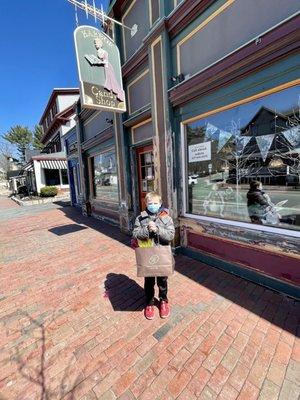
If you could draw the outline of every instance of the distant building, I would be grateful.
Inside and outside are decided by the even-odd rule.
[[[0,168],[0,181],[5,181],[6,179],[7,174],[5,170],[2,168]]]
[[[287,127],[289,122],[289,116],[270,109],[266,107],[262,106],[245,126],[241,128],[241,136],[249,138],[249,141],[241,153],[240,158],[240,164],[242,164],[242,171],[240,178],[240,183],[245,184],[249,184],[251,180],[255,179],[261,181],[264,185],[281,186],[285,186],[292,182],[296,185],[300,185],[300,182],[290,174],[291,156],[289,153],[289,143],[283,134]],[[274,138],[267,153],[265,160],[263,160],[256,138],[266,135],[274,135]],[[236,182],[236,169],[234,168],[229,170],[229,182]]]
[[[64,138],[67,132],[75,126],[75,119],[76,109],[75,105],[79,96],[79,90],[76,88],[63,88],[59,89],[54,89],[50,97],[39,123],[43,128],[43,135],[40,141],[44,146],[40,153],[35,155],[31,154],[24,169],[27,185],[30,192],[35,192],[40,193],[41,187],[56,185],[60,191],[69,191],[66,156]]]
[[[44,146],[42,153],[52,153],[65,151],[64,146],[63,137],[71,128],[75,126],[75,120],[74,122],[75,112],[74,105],[78,99],[79,95],[79,90],[76,88],[64,88],[60,89],[54,89],[50,97],[39,123],[43,128],[44,134],[41,139],[41,141]]]

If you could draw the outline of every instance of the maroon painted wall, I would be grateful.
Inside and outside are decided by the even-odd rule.
[[[284,253],[274,253],[270,251],[260,249],[255,246],[245,245],[222,239],[215,238],[192,232],[187,232],[187,246],[199,250],[223,260],[229,262],[252,269],[256,271],[281,280],[287,281],[300,286],[300,262],[299,258],[288,255]]]

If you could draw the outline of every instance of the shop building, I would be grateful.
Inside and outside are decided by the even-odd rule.
[[[77,102],[79,95],[79,88],[58,88],[53,90],[41,118],[39,123],[43,128],[44,134],[40,141],[44,144],[43,153],[52,153],[64,151],[64,136],[75,124],[75,119],[74,121],[76,110],[73,105]]]
[[[241,276],[295,296],[299,296],[300,272],[300,208],[299,193],[300,105],[299,52],[300,26],[299,5],[297,1],[274,0],[271,7],[269,1],[251,2],[244,0],[189,0],[181,1],[115,0],[110,3],[108,14],[128,26],[138,25],[136,34],[132,36],[129,31],[118,27],[109,29],[120,49],[122,61],[122,73],[127,99],[127,113],[92,116],[91,111],[81,110],[78,115],[78,127],[82,138],[83,170],[88,184],[86,189],[92,212],[101,215],[109,209],[122,230],[130,232],[133,219],[143,206],[143,199],[147,191],[154,189],[162,194],[164,204],[171,209],[177,228],[177,244],[184,253]],[[250,180],[263,181],[265,192],[272,204],[260,224],[251,223],[247,205],[247,194]],[[95,168],[95,157],[108,149],[115,149],[118,194],[97,188],[98,175],[113,167],[113,161],[105,161],[101,171]],[[106,208],[98,198],[109,196],[115,199],[114,207]],[[84,127],[93,121],[97,125],[92,134],[85,137]],[[104,117],[114,121],[110,127],[102,126]]]
[[[63,88],[59,89],[54,89],[50,97],[39,123],[43,128],[43,135],[40,142],[44,145],[41,154],[30,157],[27,162],[24,168],[24,172],[29,192],[35,192],[40,193],[42,187],[49,186],[57,186],[60,192],[68,192],[69,188],[65,144],[64,140],[66,133],[76,125],[75,119],[76,111],[76,105],[79,95],[79,89],[73,88]]]
[[[114,114],[110,112],[85,109],[81,109],[80,102],[78,102],[77,125],[77,136],[78,162],[80,167],[81,181],[81,193],[80,200],[84,212],[98,219],[103,219],[115,224],[119,224],[119,190],[117,154],[113,125]]]
[[[77,140],[76,125],[64,136],[67,161],[68,174],[68,178],[70,190],[70,196],[71,204],[76,207],[81,207],[82,197],[82,193],[80,179],[80,172],[78,156]]]

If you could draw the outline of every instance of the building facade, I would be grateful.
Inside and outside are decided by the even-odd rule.
[[[67,161],[68,173],[68,178],[70,189],[70,196],[71,204],[76,207],[81,207],[82,201],[82,194],[80,178],[80,172],[78,156],[77,140],[76,125],[64,136]]]
[[[66,156],[65,140],[65,136],[68,131],[75,127],[76,104],[79,96],[79,89],[73,88],[63,88],[61,89],[54,89],[50,97],[39,123],[43,128],[43,135],[40,142],[44,145],[41,154],[33,156],[29,159],[24,169],[27,185],[30,192],[35,192],[39,194],[42,188],[46,186],[57,186],[60,192],[69,192],[69,187]]]
[[[123,115],[99,113],[93,118],[88,110],[80,110],[77,123],[84,146],[78,148],[82,166],[86,210],[101,215],[109,211],[122,230],[129,232],[134,218],[143,207],[143,200],[147,191],[156,190],[162,194],[164,204],[170,208],[177,227],[176,245],[186,254],[249,279],[299,297],[300,271],[300,203],[299,199],[300,107],[299,51],[300,27],[299,5],[296,0],[274,0],[271,7],[269,1],[250,2],[246,0],[128,0],[115,0],[110,2],[109,15],[129,26],[137,25],[137,32],[133,37],[129,31],[116,26],[107,28],[121,51],[123,80],[127,97],[128,111]],[[269,205],[259,223],[251,223],[247,202],[247,192],[251,180],[261,180]],[[88,119],[96,124],[92,135],[101,130],[97,137],[84,136],[84,124],[89,126]],[[114,121],[110,127],[101,124],[106,119]],[[114,206],[104,207],[107,197]],[[113,181],[117,186],[113,191]]]

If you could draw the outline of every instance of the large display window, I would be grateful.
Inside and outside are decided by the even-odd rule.
[[[93,196],[98,200],[113,203],[118,203],[118,181],[116,159],[116,155],[114,150],[109,150],[95,156],[91,158],[91,164],[93,184]]]
[[[243,104],[231,106],[227,109],[188,121],[184,124],[186,172],[186,213],[195,215],[218,218],[300,231],[300,85],[292,86],[258,98],[245,100]]]

